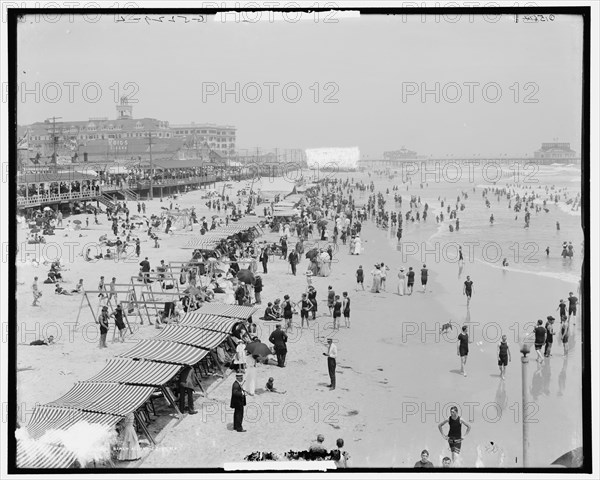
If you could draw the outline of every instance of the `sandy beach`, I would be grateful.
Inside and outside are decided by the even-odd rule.
[[[403,257],[393,232],[385,232],[369,221],[362,224],[363,254],[353,257],[341,241],[328,278],[313,278],[319,304],[318,318],[308,329],[299,329],[299,316],[294,316],[294,329],[289,334],[287,368],[259,365],[256,396],[248,397],[244,425],[248,432],[241,434],[232,430],[233,415],[229,405],[233,375],[210,386],[208,398],[196,395],[197,415],[185,417],[181,422],[171,421],[155,450],[144,459],[140,467],[180,467],[219,468],[228,462],[238,462],[254,451],[281,453],[306,449],[319,433],[324,435],[327,449],[334,448],[336,438],[343,438],[353,467],[412,467],[425,447],[430,451],[430,458],[437,466],[450,452],[436,425],[449,416],[449,406],[456,404],[473,429],[463,443],[462,464],[469,467],[519,467],[522,463],[522,429],[520,345],[536,319],[554,315],[559,298],[566,298],[578,285],[565,280],[491,267],[478,261],[466,262],[461,272],[457,264],[415,254]],[[48,403],[66,393],[76,381],[88,379],[100,370],[107,360],[131,348],[135,342],[158,334],[153,326],[137,324],[125,343],[111,343],[114,326],[110,325],[108,349],[99,350],[97,328],[88,309],[82,310],[78,328],[74,328],[82,297],[53,295],[54,285],[42,285],[46,269],[20,263],[24,247],[17,258],[18,344],[54,334],[58,344],[51,347],[18,346],[17,367],[33,369],[18,372],[19,422],[26,424],[36,404]],[[564,358],[561,343],[555,343],[553,354],[540,368],[531,354],[526,379],[530,404],[530,455],[532,464],[545,467],[565,452],[581,444],[581,363],[579,324],[571,336],[571,354]],[[82,277],[87,289],[95,289],[100,275],[126,282],[137,273],[139,261],[147,255],[153,268],[161,261],[188,261],[192,251],[180,248],[199,231],[161,235],[161,248],[155,249],[150,241],[143,241],[140,258],[89,263],[79,256],[84,244],[97,241],[100,235],[110,230],[105,215],[101,225],[75,232],[60,232],[49,238],[43,253],[52,258],[51,245],[55,241],[67,266],[65,288],[70,288]],[[308,260],[302,258],[296,278],[290,273],[287,262],[279,259],[269,264],[269,273],[264,276],[263,305],[287,293],[296,302],[306,287],[305,272]],[[333,332],[326,302],[327,285],[332,285],[338,295],[347,290],[352,301],[351,328]],[[397,296],[396,289],[399,266],[419,270],[425,261],[431,274],[426,293],[422,293],[418,279],[412,296]],[[466,378],[461,375],[455,337],[463,324],[469,325],[471,340]],[[337,389],[330,392],[325,353],[327,337],[333,337],[338,348]],[[496,347],[502,333],[507,334],[512,356],[505,381],[500,380],[496,359]],[[370,270],[380,261],[389,266],[387,292],[370,294]],[[405,227],[405,236],[415,243],[426,243],[436,229],[435,219],[428,223]],[[199,217],[215,214],[203,205],[201,190],[184,194],[175,201],[183,208],[195,204]],[[39,275],[42,293],[41,307],[31,307],[31,285],[34,275]],[[466,274],[476,282],[469,310],[461,287]],[[258,336],[266,342],[276,323],[258,320]],[[365,268],[366,291],[356,291],[355,271],[360,264]],[[148,213],[159,213],[169,202],[147,201]],[[263,390],[268,377],[273,377],[281,395]],[[440,335],[440,326],[451,320],[454,330]],[[278,233],[267,233],[258,240],[279,241]],[[558,431],[566,432],[547,443],[541,439]],[[530,296],[524,294],[534,280],[536,287]],[[85,214],[68,218],[85,221]],[[20,248],[26,232],[19,231]],[[353,174],[354,178],[368,179],[366,175]]]

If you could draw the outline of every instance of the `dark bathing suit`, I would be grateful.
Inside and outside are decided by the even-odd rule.
[[[347,302],[343,313],[345,318],[350,316],[350,298],[347,298],[346,301]]]
[[[471,297],[472,295],[472,287],[473,281],[466,281],[464,282],[465,288],[465,292],[466,296]]]
[[[460,339],[459,352],[460,356],[467,356],[468,354],[469,349],[468,344],[468,334],[464,333],[460,333],[458,336],[459,341]]]
[[[455,421],[452,417],[449,418],[449,422],[450,428],[448,435],[448,441],[451,451],[455,453],[460,453],[462,440],[461,423],[460,417],[459,415]]]
[[[499,356],[498,365],[501,366],[507,366],[508,362],[508,346],[507,342],[500,342]]]

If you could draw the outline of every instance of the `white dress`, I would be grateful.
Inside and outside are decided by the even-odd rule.
[[[402,296],[405,295],[406,283],[406,275],[402,272],[401,271],[398,275],[399,282],[398,285],[398,295]]]
[[[256,361],[251,355],[247,355],[246,358],[247,365],[246,372],[246,382],[244,386],[245,391],[253,396],[255,394],[256,380],[257,370],[256,365]]]
[[[129,460],[136,460],[142,457],[137,434],[134,427],[134,413],[129,413],[123,420],[122,429],[120,433],[120,446],[118,456],[118,460],[122,461]]]
[[[362,251],[360,238],[357,237],[355,241],[355,245],[354,252],[356,255],[359,255]]]

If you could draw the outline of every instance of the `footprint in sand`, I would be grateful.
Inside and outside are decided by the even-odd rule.
[[[359,411],[357,410],[351,410],[346,413],[346,416],[353,416],[358,415]]]
[[[339,425],[329,424],[328,425],[335,429],[340,429],[341,427]]]
[[[383,368],[377,368],[378,371],[384,371]]]

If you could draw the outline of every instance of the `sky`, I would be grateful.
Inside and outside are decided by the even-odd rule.
[[[171,22],[141,17],[137,23],[116,22],[113,15],[100,18],[72,16],[52,17],[32,16],[24,18],[17,30],[17,57],[19,94],[17,120],[21,126],[55,116],[68,120],[86,120],[91,117],[115,118],[117,98],[128,94],[135,118],[151,117],[177,124],[190,122],[235,125],[238,149],[283,148],[359,147],[363,157],[380,158],[383,151],[405,147],[423,155],[532,155],[542,142],[565,141],[579,152],[581,139],[582,46],[583,23],[576,16],[556,16],[553,21],[527,23],[506,15],[501,18],[367,15],[351,18],[323,14],[298,21],[270,21],[265,11],[259,20],[230,17],[223,22],[210,18],[200,24],[193,15]]]

